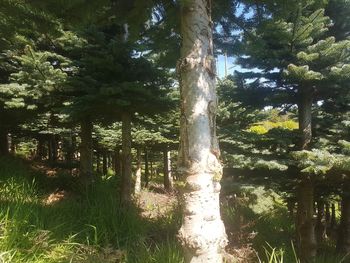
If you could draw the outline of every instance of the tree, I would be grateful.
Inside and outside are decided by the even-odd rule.
[[[222,167],[219,160],[220,153],[216,136],[216,123],[217,101],[215,89],[215,61],[213,55],[211,10],[210,1],[200,0],[182,1],[181,12],[181,31],[182,39],[181,58],[178,63],[177,69],[180,76],[181,99],[180,146],[178,169],[186,179],[186,187],[183,195],[184,201],[184,207],[183,222],[179,234],[180,241],[184,247],[186,262],[223,262],[223,255],[227,240],[224,226],[220,214],[220,204],[219,200],[220,186],[220,181],[222,174]]]

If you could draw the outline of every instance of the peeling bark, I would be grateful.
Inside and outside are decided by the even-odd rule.
[[[88,182],[92,180],[93,172],[93,156],[92,139],[92,135],[93,125],[90,119],[88,117],[81,121],[81,131],[80,135],[81,139],[80,150],[80,174],[83,180],[87,181]]]
[[[132,190],[131,192],[132,184],[132,167],[131,146],[132,142],[131,131],[131,115],[128,113],[123,113],[122,116],[122,161],[123,159],[122,166],[121,191],[121,204],[128,205],[132,199]]]
[[[163,154],[164,176],[164,187],[167,191],[171,191],[173,188],[173,181],[171,167],[171,159],[170,152],[167,148],[166,150],[164,150]]]
[[[223,255],[227,240],[224,225],[220,216],[220,205],[219,198],[222,167],[218,159],[220,154],[216,136],[216,119],[217,101],[215,87],[215,61],[213,55],[211,10],[210,1],[206,0],[192,0],[182,2],[182,12],[181,31],[182,39],[181,58],[178,63],[177,70],[180,76],[181,98],[180,145],[178,169],[187,182],[183,195],[184,207],[182,224],[178,237],[184,249],[186,262],[197,263],[219,263],[223,262]]]
[[[140,194],[141,190],[141,172],[142,168],[141,161],[141,151],[138,147],[137,152],[137,166],[135,176],[135,182],[134,193],[137,197]]]

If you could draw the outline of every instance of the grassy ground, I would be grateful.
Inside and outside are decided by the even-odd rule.
[[[180,219],[173,217],[171,213],[167,217],[152,219],[141,218],[136,208],[128,211],[120,209],[117,196],[117,181],[115,177],[99,179],[90,189],[78,189],[78,185],[64,174],[59,174],[48,178],[38,171],[34,171],[20,159],[2,158],[0,162],[0,262],[29,262],[33,263],[68,262],[99,262],[103,263],[114,262],[177,262],[182,262],[182,257],[177,244],[174,239]]]
[[[34,165],[17,158],[0,158],[0,263],[15,263],[19,262],[38,263],[82,262],[107,263],[117,262],[144,263],[152,262],[165,263],[182,263],[183,259],[180,248],[175,239],[181,222],[175,196],[170,196],[155,187],[142,193],[139,206],[144,209],[132,208],[127,211],[120,208],[118,200],[118,178],[114,176],[102,177],[87,189],[81,189],[76,179],[63,170],[50,169],[38,164]],[[244,263],[252,262],[291,263],[297,262],[292,247],[294,224],[280,198],[277,194],[262,187],[225,182],[223,183],[222,213],[230,241],[228,252],[236,256],[237,262]],[[323,245],[324,255],[317,259],[316,263],[327,263],[348,262],[332,255],[334,245],[330,242]]]

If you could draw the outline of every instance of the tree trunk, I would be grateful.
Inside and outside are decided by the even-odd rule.
[[[93,125],[90,119],[88,117],[81,121],[81,131],[80,135],[81,139],[80,150],[80,175],[84,181],[89,182],[92,180],[93,172],[93,156],[92,139],[92,135]]]
[[[347,185],[343,187],[343,193],[341,202],[341,219],[338,231],[337,250],[339,252],[343,254],[349,254],[350,252],[350,185]]]
[[[298,186],[297,193],[297,200],[298,204],[297,209],[296,227],[299,255],[302,263],[307,262],[312,262],[316,255],[317,251],[317,246],[315,232],[315,226],[313,218],[314,212],[314,184],[310,177],[300,173],[301,180]],[[299,92],[298,117],[299,121],[300,141],[299,146],[300,150],[307,150],[312,138],[312,131],[311,127],[312,123],[312,102],[313,96],[311,87],[300,87]]]
[[[135,183],[134,192],[135,196],[136,196],[140,195],[141,189],[141,172],[142,168],[141,157],[141,151],[138,147],[137,152],[137,167],[135,177]]]
[[[185,261],[192,263],[202,262],[219,263],[223,262],[224,249],[227,243],[227,238],[224,225],[221,219],[219,196],[221,187],[220,182],[222,175],[222,167],[219,161],[219,149],[216,134],[216,122],[217,100],[215,88],[216,75],[215,62],[213,54],[211,10],[210,1],[206,0],[192,0],[190,1],[183,1],[181,9],[182,14],[181,29],[182,40],[181,55],[177,68],[180,75],[181,101],[180,140],[179,165],[179,171],[186,179],[186,186],[183,193],[184,207],[182,225],[178,237],[184,249]]]
[[[37,146],[36,155],[36,159],[41,161],[42,160],[44,159],[44,155],[45,149],[44,150],[45,145],[44,147],[44,142],[43,138],[39,137],[37,140]]]
[[[9,153],[9,146],[8,137],[6,129],[4,129],[0,127],[0,156],[4,155],[8,155]]]
[[[301,262],[311,262],[316,255],[317,244],[315,234],[315,229],[313,216],[314,216],[313,208],[314,204],[313,200],[314,190],[314,186],[312,181],[304,179],[299,185],[298,193],[298,200],[297,223],[297,239],[299,247],[300,258]]]
[[[332,230],[336,228],[336,212],[335,205],[333,202],[331,205],[331,221],[330,226]]]
[[[295,205],[295,201],[291,199],[290,199],[288,200],[287,201],[287,206],[290,218],[294,218],[294,211]]]
[[[104,151],[102,154],[102,171],[103,175],[107,175],[108,170],[108,166],[106,165],[108,165],[107,158],[107,153]]]
[[[117,149],[115,152],[115,174],[119,176],[121,176],[122,172],[122,162],[121,158],[120,149]]]
[[[101,174],[101,169],[100,158],[100,154],[98,151],[96,154],[96,170],[98,174]]]
[[[312,88],[308,87],[301,87],[299,93],[298,115],[299,123],[299,129],[301,138],[300,139],[300,147],[299,145],[300,150],[304,150],[308,149],[312,138],[312,105],[313,97]]]
[[[148,151],[149,150],[145,149],[145,153],[144,157],[145,161],[145,187],[148,187],[149,181],[149,164],[148,155]]]
[[[172,191],[173,187],[173,181],[171,167],[171,158],[170,151],[167,149],[165,149],[163,153],[164,169],[164,186],[165,190],[170,191]]]
[[[317,203],[317,221],[315,229],[316,233],[317,243],[318,245],[322,243],[325,239],[326,237],[326,229],[325,210],[325,206],[323,201],[321,200],[320,199]]]
[[[131,192],[132,184],[132,169],[131,146],[132,142],[131,131],[131,117],[129,113],[123,113],[122,116],[122,161],[123,159],[122,167],[121,190],[121,203],[125,205],[129,204],[132,198],[132,190]]]

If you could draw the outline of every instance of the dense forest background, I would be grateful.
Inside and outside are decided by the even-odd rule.
[[[221,182],[220,206],[228,240],[224,257],[227,262],[350,262],[350,0],[298,0],[294,1],[254,0],[177,1],[155,0],[44,1],[0,0],[0,262],[186,262],[177,234],[183,220],[183,195],[188,189],[184,174],[177,162],[182,157],[180,127],[184,128],[183,104],[186,99],[179,87],[183,85],[182,41],[187,37],[180,29],[188,2],[204,1],[211,12],[214,47],[212,51],[214,58],[222,56],[234,58],[236,71],[228,76],[226,65],[224,77],[217,76],[217,71],[208,72],[216,82],[218,106],[210,117],[214,124],[213,137],[218,136],[220,151],[212,153],[222,161],[224,175],[212,180]]]

